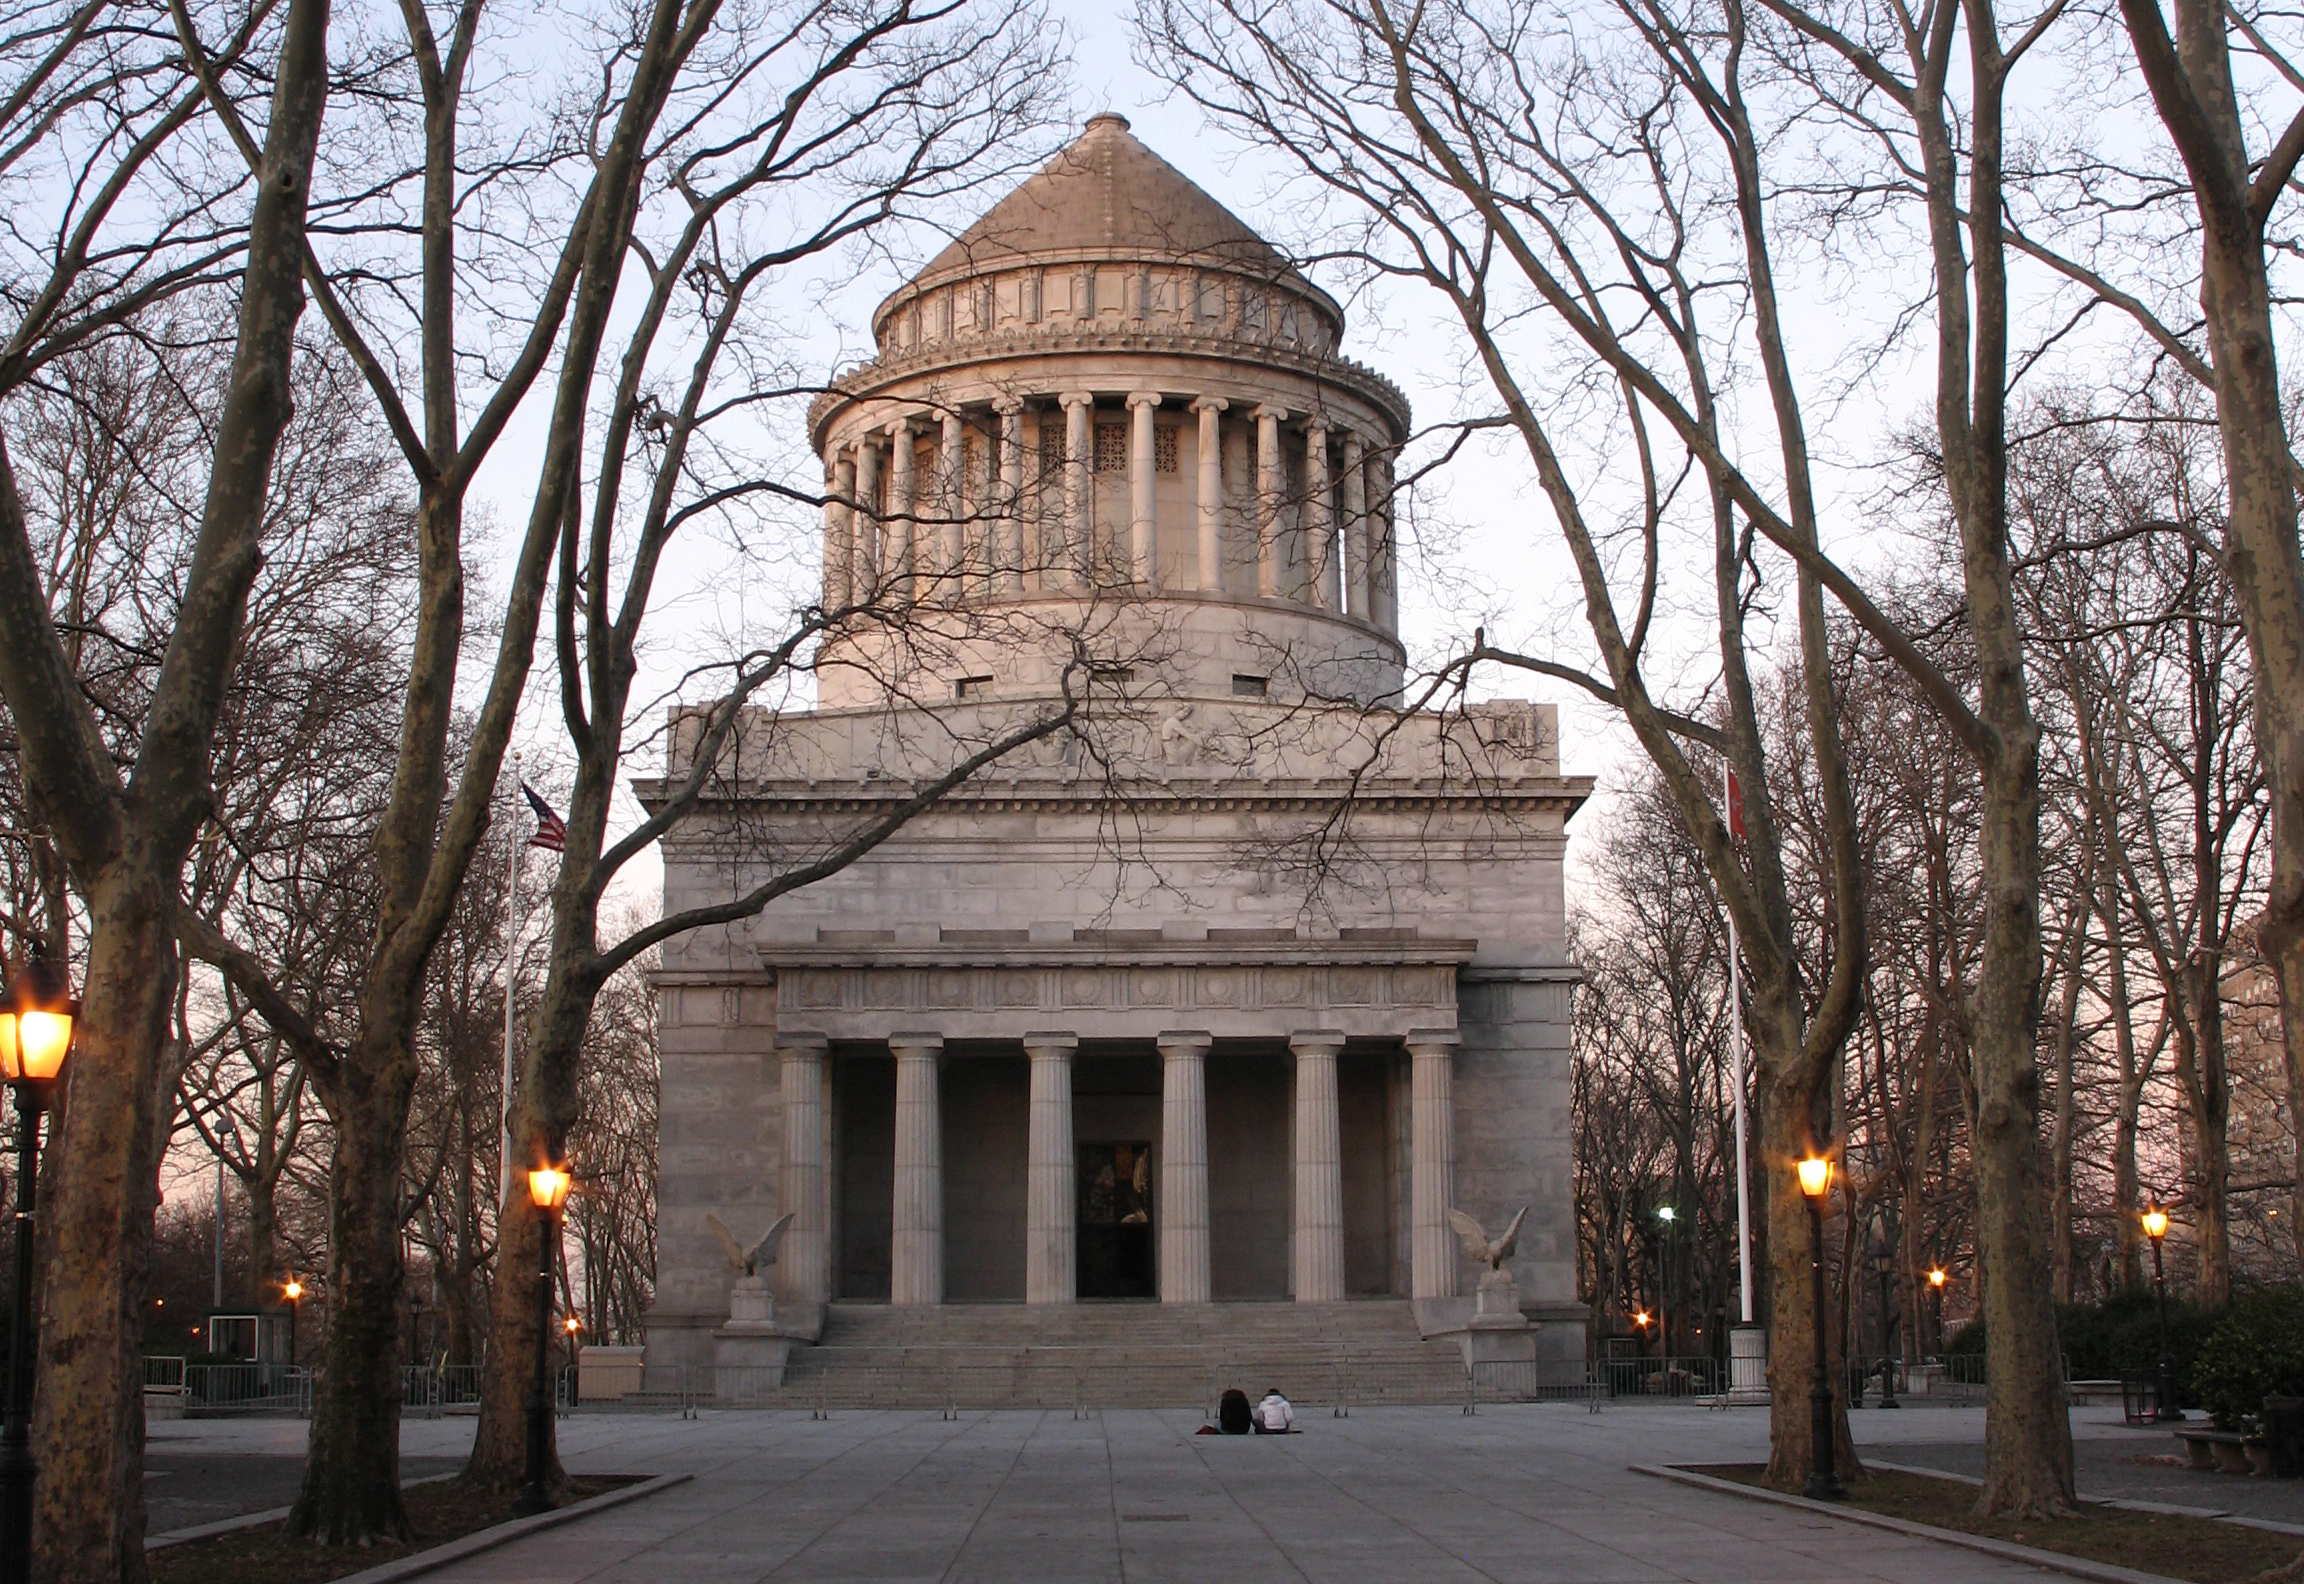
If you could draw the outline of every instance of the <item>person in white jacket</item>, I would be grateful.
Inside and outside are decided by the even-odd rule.
[[[1275,1386],[1269,1390],[1265,1398],[1260,1401],[1255,1411],[1255,1426],[1257,1434],[1281,1434],[1292,1433],[1293,1423],[1292,1405]]]

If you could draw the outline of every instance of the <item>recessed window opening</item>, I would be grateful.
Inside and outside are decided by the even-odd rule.
[[[954,683],[954,695],[957,702],[988,697],[992,691],[994,679],[988,675],[959,677]]]
[[[1234,674],[1231,679],[1233,696],[1262,698],[1268,696],[1268,680],[1265,676],[1246,674]]]

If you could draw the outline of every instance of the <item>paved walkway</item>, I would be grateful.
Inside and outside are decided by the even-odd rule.
[[[1260,1576],[1313,1581],[1542,1581],[1546,1584],[1731,1584],[1882,1580],[1897,1584],[1997,1584],[2041,1575],[1969,1552],[1655,1481],[1627,1471],[1632,1462],[1750,1461],[1765,1455],[1765,1414],[1640,1405],[1604,1411],[1548,1407],[1365,1409],[1342,1421],[1313,1409],[1289,1439],[1198,1437],[1196,1412],[1107,1411],[1076,1421],[1068,1411],[977,1413],[947,1422],[933,1412],[850,1412],[817,1422],[800,1413],[582,1414],[560,1426],[565,1459],[580,1472],[693,1472],[695,1482],[476,1558],[432,1577],[471,1584],[752,1584],[756,1581],[1158,1581]],[[1856,1416],[1859,1442],[1891,1461],[1950,1469],[1981,1444],[1981,1410],[1922,1407]],[[153,1456],[294,1464],[305,1426],[290,1421],[155,1426]],[[468,1447],[472,1421],[451,1418],[404,1425],[404,1459],[436,1467]],[[2084,1471],[2123,1446],[2117,1414],[2075,1413]],[[2242,1490],[2304,1509],[2304,1487],[2234,1479],[2218,1489],[2229,1507]]]

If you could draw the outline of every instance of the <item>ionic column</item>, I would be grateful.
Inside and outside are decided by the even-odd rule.
[[[1295,1300],[1300,1303],[1341,1301],[1344,1297],[1342,1203],[1337,1058],[1345,1040],[1342,1033],[1322,1030],[1294,1032],[1288,1041],[1295,1058],[1295,1152],[1293,1266]]]
[[[1404,1040],[1411,1059],[1411,1295],[1416,1298],[1453,1297],[1458,1291],[1456,1240],[1446,1218],[1453,1201],[1453,1159],[1452,1064],[1458,1037],[1453,1031],[1416,1030]]]
[[[1090,469],[1091,422],[1094,398],[1089,392],[1060,393],[1058,400],[1066,414],[1066,465],[1063,532],[1065,541],[1060,576],[1068,586],[1083,587],[1094,564],[1093,503]]]
[[[886,546],[882,571],[899,600],[910,600],[914,592],[911,579],[915,569],[916,480],[911,418],[899,417],[888,425],[890,452],[888,497],[884,523]]]
[[[1375,495],[1370,514],[1370,568],[1371,610],[1374,621],[1387,632],[1398,631],[1397,543],[1395,501],[1395,478],[1391,455],[1381,452],[1374,461]]]
[[[794,1032],[780,1035],[777,1044],[781,1054],[782,1152],[779,1195],[782,1210],[793,1215],[777,1264],[779,1297],[794,1304],[819,1305],[829,1300],[830,1268],[828,1110],[825,1101],[828,1040],[822,1033]]]
[[[1191,408],[1199,417],[1197,452],[1197,547],[1200,590],[1210,593],[1221,593],[1223,586],[1222,541],[1223,482],[1221,454],[1220,414],[1229,406],[1224,398],[1202,397],[1194,401]]]
[[[1072,1062],[1079,1041],[1071,1032],[1037,1032],[1024,1035],[1023,1045],[1029,1060],[1030,1082],[1027,1177],[1025,1301],[1031,1305],[1071,1304],[1077,1297],[1075,1198],[1076,1156],[1073,1125]]]
[[[950,603],[965,596],[964,518],[965,429],[959,412],[950,410],[943,416],[939,459],[940,467],[939,510],[943,519],[939,532],[940,552],[933,570],[940,580],[938,598]]]
[[[1155,433],[1154,414],[1162,399],[1157,392],[1134,392],[1126,397],[1131,416],[1130,484],[1131,506],[1131,545],[1134,582],[1148,588],[1156,582],[1155,507]]]
[[[858,604],[880,598],[885,527],[881,520],[879,498],[880,455],[878,441],[869,435],[859,438],[855,446],[855,488],[853,497],[858,512],[851,565],[851,596]]]
[[[825,536],[822,603],[827,612],[846,606],[851,600],[851,570],[854,557],[854,513],[852,505],[855,479],[855,462],[845,449],[835,449],[826,477]]]
[[[1341,606],[1335,592],[1337,571],[1334,528],[1330,507],[1330,488],[1326,426],[1315,419],[1306,431],[1306,496],[1302,512],[1303,534],[1306,546],[1307,575],[1312,604],[1333,611]]]
[[[1364,444],[1358,434],[1347,431],[1343,444],[1342,515],[1342,546],[1346,608],[1349,616],[1366,619],[1369,606],[1366,493]]]
[[[1211,1281],[1205,1082],[1205,1059],[1213,1040],[1205,1031],[1160,1032],[1156,1042],[1163,1061],[1163,1095],[1158,1268],[1159,1296],[1162,1303],[1206,1303],[1212,1298]]]
[[[1024,545],[1022,519],[1023,478],[1023,400],[1006,396],[994,404],[1001,421],[998,462],[1000,512],[996,574],[997,588],[1008,593],[1021,593],[1024,588]]]
[[[1282,548],[1280,523],[1285,494],[1285,481],[1280,450],[1279,424],[1287,415],[1286,409],[1262,403],[1253,410],[1257,428],[1257,484],[1258,594],[1265,598],[1279,598],[1282,586]]]
[[[943,1038],[934,1034],[897,1034],[888,1041],[896,1063],[892,1238],[891,1303],[897,1306],[939,1305],[943,1297],[942,1175],[938,1067]]]

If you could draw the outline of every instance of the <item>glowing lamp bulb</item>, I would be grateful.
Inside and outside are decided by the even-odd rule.
[[[2143,1213],[2142,1224],[2147,1236],[2157,1242],[2165,1236],[2169,1223],[2169,1218],[2166,1212],[2155,1204]]]
[[[1932,1267],[1928,1273],[1928,1281],[1932,1287],[1941,1288],[1947,1283],[1947,1273],[1942,1267]]]
[[[541,1210],[556,1210],[564,1206],[571,1184],[571,1175],[565,1168],[546,1166],[529,1171],[527,1175],[532,1204]]]
[[[303,1294],[303,1288],[301,1282],[292,1278],[283,1285],[283,1295],[289,1302],[299,1301]]]
[[[1821,1199],[1829,1188],[1832,1175],[1832,1164],[1829,1158],[1810,1155],[1798,1162],[1797,1171],[1801,1192],[1810,1199]]]

